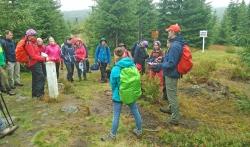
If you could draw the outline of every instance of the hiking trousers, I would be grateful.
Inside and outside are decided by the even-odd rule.
[[[111,131],[112,135],[116,135],[119,124],[120,115],[122,107],[122,103],[117,102],[113,102],[113,114],[112,129]],[[132,114],[133,114],[135,120],[136,126],[136,127],[138,130],[142,130],[142,121],[141,116],[138,109],[136,102],[133,103],[129,105],[128,105]]]
[[[67,80],[72,82],[73,81],[74,67],[74,63],[72,62],[65,62],[65,64],[67,71]]]
[[[99,64],[101,73],[101,81],[102,81],[106,82],[107,78],[106,70],[107,66],[107,63],[100,62]]]
[[[38,62],[30,67],[32,74],[32,97],[40,97],[44,95],[44,89],[45,81],[45,77],[43,73],[42,67],[42,63]]]
[[[81,62],[77,61],[76,64],[77,71],[79,80],[82,80],[82,74],[85,80],[87,78],[86,75],[87,69],[86,65],[86,61],[79,61]],[[80,69],[79,64],[80,63],[82,62],[83,64],[83,69]]]
[[[14,88],[15,84],[20,84],[20,63],[18,62],[8,62],[7,65],[8,72],[9,78],[9,83],[12,88],[13,86]]]
[[[171,114],[171,119],[175,121],[179,121],[180,117],[179,112],[179,108],[177,94],[177,87],[178,79],[171,78],[167,76],[165,76],[166,90],[169,103],[172,115]]]
[[[11,90],[11,88],[9,84],[8,77],[8,76],[5,70],[1,65],[0,67],[0,74],[1,82],[2,90],[7,91]]]

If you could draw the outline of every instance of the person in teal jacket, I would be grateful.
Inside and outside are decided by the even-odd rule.
[[[121,47],[117,47],[114,52],[115,56],[116,63],[114,67],[112,69],[110,77],[110,84],[112,91],[113,111],[113,119],[111,132],[109,133],[105,136],[100,139],[103,141],[115,140],[118,127],[119,123],[119,121],[122,105],[121,99],[119,93],[120,81],[120,77],[121,67],[126,67],[135,66],[134,62],[130,59],[132,58],[126,57],[122,58],[124,51]],[[133,131],[134,134],[138,137],[140,137],[142,134],[142,123],[141,116],[138,109],[136,102],[133,103],[128,105],[135,119],[136,127]]]

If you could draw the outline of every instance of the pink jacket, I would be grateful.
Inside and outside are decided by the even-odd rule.
[[[46,46],[46,48],[45,53],[48,54],[49,59],[52,61],[56,62],[60,62],[61,60],[61,50],[59,46],[60,45],[54,44],[56,45],[50,45]]]

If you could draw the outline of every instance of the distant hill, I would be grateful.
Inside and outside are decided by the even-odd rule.
[[[84,10],[67,11],[62,11],[63,15],[64,15],[64,19],[67,21],[73,22],[74,20],[75,22],[77,18],[79,20],[77,21],[82,21],[90,14],[91,10],[89,9],[86,9]],[[221,20],[223,17],[224,13],[226,9],[226,7],[217,7],[219,8],[214,8],[214,9],[216,12],[216,14],[219,20]]]
[[[82,21],[90,14],[91,10],[89,9],[85,9],[87,10],[83,10],[67,11],[62,11],[63,15],[64,15],[64,19],[67,21],[73,22],[74,20],[75,22],[77,18],[78,21]]]
[[[224,15],[224,13],[226,9],[226,7],[217,7],[219,8],[214,8],[214,9],[216,12],[216,14],[219,20],[223,20],[222,19]]]

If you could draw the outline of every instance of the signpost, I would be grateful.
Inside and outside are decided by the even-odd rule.
[[[155,30],[157,31],[152,31],[151,33],[151,37],[152,37],[154,41],[158,39],[159,35],[159,31]]]
[[[202,52],[204,52],[205,44],[205,39],[207,36],[207,30],[201,30],[200,33],[200,37],[204,38],[203,39],[202,50]]]

